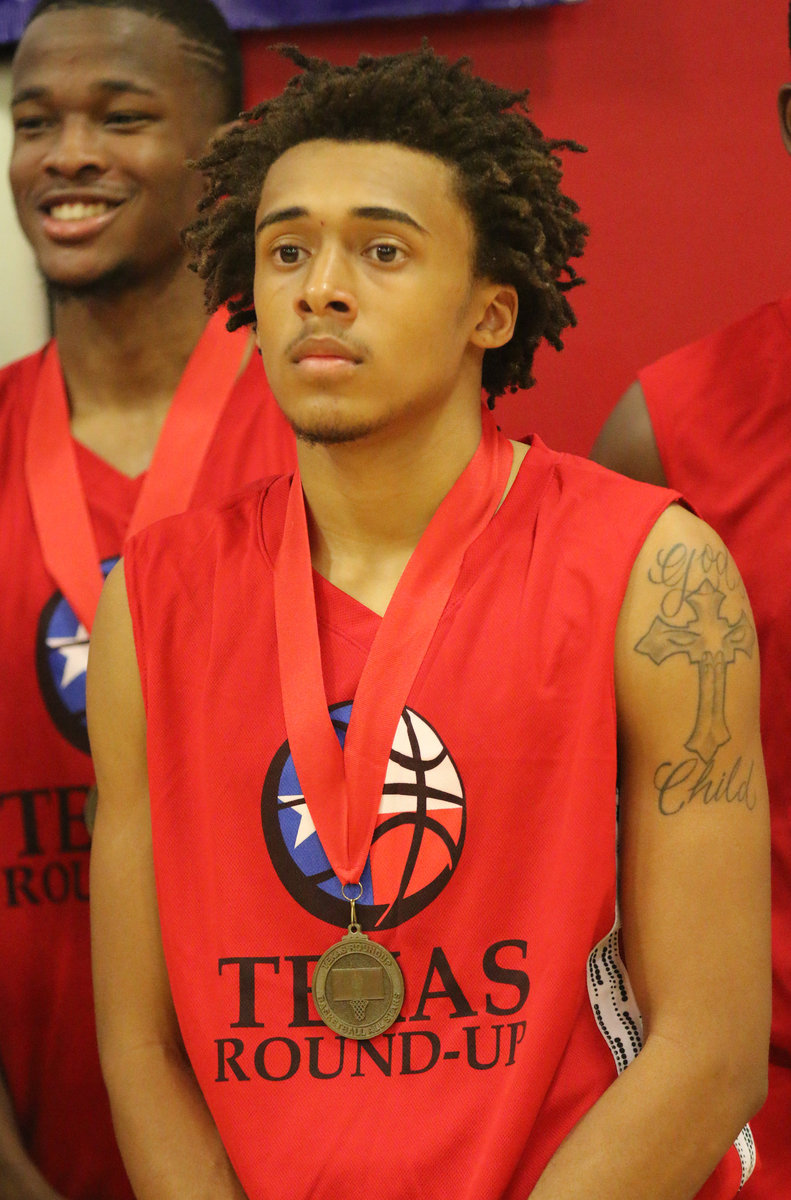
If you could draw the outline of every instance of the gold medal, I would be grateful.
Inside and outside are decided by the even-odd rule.
[[[325,951],[316,965],[311,986],[318,1013],[329,1028],[345,1037],[359,1040],[370,1039],[390,1028],[400,1013],[404,999],[404,985],[402,973],[394,956],[384,947],[370,939],[356,923],[355,901],[351,900],[352,918],[347,935]]]

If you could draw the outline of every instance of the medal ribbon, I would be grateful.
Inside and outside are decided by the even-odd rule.
[[[69,422],[69,410],[56,342],[48,346],[32,402],[25,452],[25,472],[32,511],[45,565],[81,622],[90,633],[103,583],[99,553],[79,470]],[[226,314],[222,309],[210,319],[188,363],[177,388],[130,522],[127,537],[155,520],[184,510],[189,504],[208,449],[239,370],[248,344],[248,330],[241,329],[230,335],[225,328]]]
[[[358,883],[365,867],[378,814],[393,738],[410,690],[457,579],[466,550],[488,524],[503,497],[513,461],[512,448],[487,411],[483,410],[483,433],[475,455],[437,509],[411,557],[386,610],[360,677],[343,749],[334,730],[325,695],[305,504],[299,473],[295,473],[289,493],[283,538],[274,568],[274,597],[281,687],[288,740],[302,791],[322,846],[337,877],[344,883]]]

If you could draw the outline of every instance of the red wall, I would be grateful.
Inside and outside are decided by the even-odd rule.
[[[577,6],[471,16],[313,27],[244,36],[244,51],[250,100],[274,93],[294,70],[266,49],[272,42],[295,41],[306,51],[349,63],[362,51],[378,53],[415,48],[423,35],[442,53],[471,56],[476,71],[512,87],[530,87],[532,116],[547,135],[574,138],[588,145],[588,155],[566,155],[566,190],[579,202],[592,234],[581,268],[588,284],[571,294],[580,320],[560,355],[546,346],[538,353],[536,388],[502,400],[497,407],[506,431],[517,436],[534,428],[555,447],[586,454],[601,423],[640,365],[785,291],[788,284],[787,196],[791,193],[791,165],[779,137],[775,97],[779,84],[791,78],[786,28],[787,0],[588,0]]]

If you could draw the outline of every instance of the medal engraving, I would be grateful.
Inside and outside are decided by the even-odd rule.
[[[348,933],[337,943],[327,949],[317,963],[312,982],[312,992],[318,1012],[325,1024],[335,1032],[352,1039],[362,1040],[374,1037],[390,1028],[400,1013],[404,998],[403,976],[396,960],[386,948],[373,941],[352,924]]]

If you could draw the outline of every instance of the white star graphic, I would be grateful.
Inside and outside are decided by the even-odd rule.
[[[290,805],[291,811],[297,814],[300,822],[296,833],[294,849],[298,848],[301,844],[316,832],[315,824],[303,796],[299,794],[294,796],[280,794],[279,799],[282,803]],[[300,803],[293,803],[299,799]]]
[[[61,687],[65,688],[75,679],[84,674],[87,670],[89,646],[89,635],[85,626],[81,622],[74,635],[67,637],[51,637],[46,639],[47,647],[55,650],[63,656],[65,660],[61,683]]]

